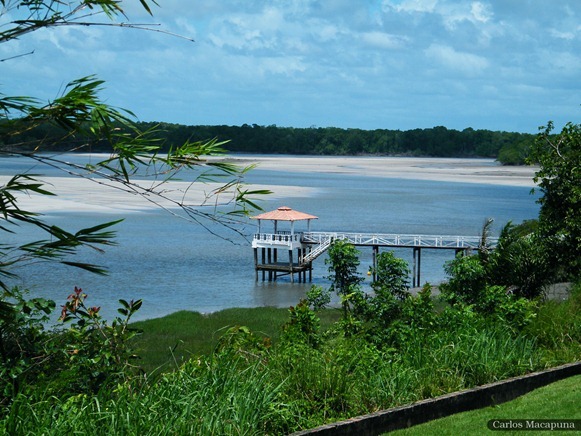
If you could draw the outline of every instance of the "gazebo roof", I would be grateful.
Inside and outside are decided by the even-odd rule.
[[[273,211],[267,212],[250,218],[253,219],[263,220],[284,221],[298,221],[305,220],[318,219],[318,217],[316,216],[294,210],[286,206],[282,206],[277,209]]]

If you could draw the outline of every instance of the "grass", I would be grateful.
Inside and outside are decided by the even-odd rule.
[[[0,419],[0,434],[99,434],[106,427],[110,434],[285,434],[435,396],[580,359],[579,334],[581,292],[576,292],[570,301],[542,307],[526,335],[516,334],[509,326],[490,322],[465,311],[442,313],[444,323],[430,328],[405,322],[393,331],[395,348],[378,348],[364,337],[340,334],[340,330],[320,336],[312,343],[304,333],[310,329],[311,317],[295,313],[295,321],[283,336],[281,327],[289,320],[289,310],[273,308],[230,309],[206,315],[184,311],[161,318],[133,323],[144,332],[135,342],[142,369],[155,376],[130,378],[124,383],[102,389],[98,393],[56,396],[34,386],[15,398],[4,419]],[[540,403],[545,408],[517,414],[513,409],[502,416],[496,407],[492,418],[513,417],[550,417],[549,412],[558,409],[566,415],[579,401],[579,391],[568,387]],[[465,429],[476,428],[479,435],[489,418],[479,416],[447,433],[449,423],[430,434],[466,434]],[[331,309],[321,313],[322,331],[340,318],[340,310]],[[261,338],[274,344],[267,351],[261,343]],[[228,329],[245,325],[248,329]]]
[[[190,311],[180,311],[161,318],[142,321],[133,323],[132,327],[142,330],[143,334],[135,339],[136,352],[141,358],[139,365],[147,372],[156,371],[166,371],[174,369],[192,356],[210,354],[216,347],[218,340],[229,327],[238,326],[247,326],[255,334],[275,341],[279,338],[283,324],[289,320],[289,313],[287,308],[263,307],[259,308],[239,308],[227,309],[206,315]],[[327,309],[320,314],[322,329],[339,319],[340,313],[334,309]]]
[[[174,370],[190,357],[210,354],[215,348],[219,339],[229,327],[246,326],[255,334],[276,342],[280,335],[282,325],[289,320],[288,308],[260,307],[262,308],[232,308],[209,314],[187,311],[182,311],[160,318],[136,322],[131,325],[143,331],[142,335],[135,339],[136,352],[142,358],[138,363],[145,372]],[[537,318],[525,331],[529,337],[535,337],[538,345],[549,350],[543,358],[551,367],[566,362],[576,361],[581,352],[581,346],[579,342],[581,335],[581,286],[577,286],[567,303],[548,301],[543,304]],[[328,309],[319,313],[323,330],[340,318],[340,312],[336,309]],[[415,359],[422,356],[422,349],[412,353]],[[459,338],[452,338],[449,342],[454,344]],[[492,356],[483,355],[485,360]],[[562,320],[571,320],[565,324]],[[488,353],[483,348],[482,353]]]
[[[388,433],[392,435],[436,435],[440,436],[449,435],[480,435],[484,433],[492,433],[487,427],[488,420],[505,419],[581,419],[581,374],[556,382],[533,391],[512,401],[499,405],[453,415],[406,429]],[[530,432],[522,431],[501,431],[503,435],[515,435],[532,434],[536,435],[549,434],[573,434],[577,432],[539,431]]]

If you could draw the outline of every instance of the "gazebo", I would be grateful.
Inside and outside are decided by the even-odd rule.
[[[307,231],[310,232],[310,221],[319,217],[295,210],[287,206],[282,206],[274,210],[250,218],[258,220],[258,231],[254,236],[252,244],[254,251],[256,277],[258,281],[258,270],[262,271],[263,281],[265,277],[265,272],[269,271],[269,280],[275,280],[279,272],[290,274],[292,283],[294,280],[294,273],[299,272],[299,282],[301,278],[306,279],[306,271],[309,270],[311,279],[312,262],[303,262],[307,249],[310,250],[310,245],[303,244],[301,237],[302,233],[295,233],[295,221],[307,221]],[[273,221],[273,233],[262,233],[262,224],[264,220]],[[288,262],[279,262],[279,250],[288,250]],[[290,230],[279,230],[279,222],[290,222]],[[297,249],[298,263],[293,262],[293,249]],[[258,262],[258,251],[260,247],[262,254],[262,263]]]

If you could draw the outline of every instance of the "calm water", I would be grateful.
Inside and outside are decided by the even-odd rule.
[[[231,307],[277,306],[282,307],[296,304],[311,284],[291,284],[286,276],[275,282],[255,282],[252,251],[249,241],[238,235],[232,242],[218,238],[200,227],[174,218],[161,211],[155,210],[118,216],[89,213],[51,213],[47,218],[64,228],[76,230],[119,218],[126,218],[118,227],[118,245],[101,254],[88,250],[79,255],[83,260],[106,266],[111,273],[104,277],[50,264],[38,264],[18,270],[23,278],[22,285],[34,290],[34,294],[52,298],[60,305],[76,285],[89,294],[88,304],[102,306],[105,317],[114,317],[117,299],[141,299],[145,301],[136,319],[157,317],[181,310],[209,312]],[[538,206],[528,188],[367,177],[362,175],[290,173],[256,170],[250,176],[248,182],[269,185],[297,185],[317,188],[315,196],[268,200],[261,203],[266,211],[284,205],[319,216],[318,220],[312,222],[312,230],[447,235],[478,235],[486,217],[494,218],[496,233],[509,220],[517,223],[537,216]],[[441,265],[453,257],[453,251],[426,250],[422,252],[422,282],[438,283],[446,278]],[[0,174],[8,174],[31,166],[28,162],[0,160]],[[324,256],[315,261],[314,284],[326,285]],[[361,249],[361,272],[366,272],[371,262],[371,250]],[[254,222],[250,222],[239,228],[249,239],[255,230]],[[396,252],[401,257],[411,260],[411,249]],[[37,168],[32,172],[50,174],[45,168]],[[263,231],[270,231],[270,223],[263,223]],[[213,231],[224,233],[219,227],[212,227]]]

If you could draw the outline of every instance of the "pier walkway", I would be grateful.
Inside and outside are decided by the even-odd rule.
[[[268,261],[266,263],[264,253],[262,263],[258,263],[257,250],[255,258],[256,271],[269,271],[269,278],[272,273],[280,272],[291,275],[291,282],[294,273],[299,273],[299,281],[302,273],[312,270],[312,262],[326,251],[333,241],[341,240],[360,247],[371,247],[373,251],[373,265],[376,266],[376,260],[380,247],[401,248],[413,248],[412,286],[421,286],[421,259],[422,249],[454,250],[458,253],[462,252],[466,253],[481,246],[483,240],[478,236],[424,235],[392,234],[370,233],[309,231],[300,233],[278,232],[274,234],[259,233],[254,235],[254,239],[252,244],[254,248],[268,249]],[[278,255],[274,254],[274,263],[270,253],[270,249],[275,249],[275,253],[280,249],[287,249],[289,253],[289,262],[277,262]],[[498,242],[498,238],[487,238],[486,243],[488,248],[494,248]],[[293,262],[292,250],[297,248],[297,263]]]

